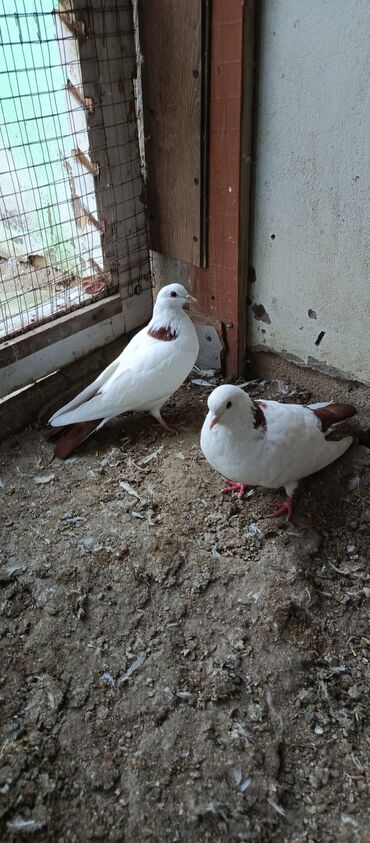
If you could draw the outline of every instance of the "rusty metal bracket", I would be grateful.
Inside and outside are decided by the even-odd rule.
[[[71,95],[78,101],[81,106],[91,113],[93,113],[94,109],[94,100],[90,97],[84,97],[75,86],[71,81],[72,80],[67,79],[66,88]]]
[[[98,229],[104,234],[106,231],[106,221],[105,219],[99,220],[97,220],[95,216],[84,206],[83,205],[83,209],[86,217],[93,226]]]
[[[58,16],[62,22],[75,38],[79,41],[85,40],[87,37],[86,30],[84,22],[76,20],[73,14],[70,10],[63,9],[61,4],[61,8],[53,10],[53,14]]]
[[[83,166],[91,173],[95,176],[99,176],[99,167],[98,163],[93,162],[78,148],[73,148],[72,153],[73,157]]]

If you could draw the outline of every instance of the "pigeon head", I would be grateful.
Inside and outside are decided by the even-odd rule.
[[[240,417],[250,416],[251,425],[254,421],[254,405],[248,394],[239,387],[231,385],[222,385],[213,390],[208,399],[208,407],[211,414],[210,428],[212,429],[216,424],[223,424],[231,427],[236,424],[240,424]]]
[[[183,285],[177,283],[173,283],[165,286],[160,290],[157,296],[155,307],[156,310],[164,308],[167,311],[177,312],[185,307],[186,309],[191,302],[196,302],[195,298],[189,294]]]

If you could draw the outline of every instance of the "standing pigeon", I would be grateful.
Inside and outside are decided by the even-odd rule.
[[[238,386],[224,385],[213,390],[208,399],[209,411],[202,428],[200,442],[202,451],[212,467],[226,477],[228,485],[222,492],[239,491],[239,497],[243,497],[246,486],[261,486],[269,488],[285,487],[287,497],[283,504],[274,504],[275,512],[271,517],[286,514],[289,520],[292,516],[292,497],[300,479],[320,470],[341,456],[350,446],[353,440],[349,435],[338,441],[328,441],[324,434],[333,425],[354,415],[356,411],[352,405],[333,403],[305,406],[253,399]]]
[[[54,455],[64,459],[82,442],[114,416],[129,411],[147,411],[170,432],[175,432],[161,416],[161,407],[181,385],[191,370],[198,356],[199,348],[197,333],[191,320],[184,310],[194,299],[181,284],[174,283],[163,287],[158,294],[151,320],[147,326],[138,332],[120,354],[97,378],[94,382],[52,416],[49,421],[52,426],[63,429],[56,432],[59,437],[55,446]]]

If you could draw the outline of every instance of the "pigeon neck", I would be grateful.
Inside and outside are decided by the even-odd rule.
[[[266,419],[265,415],[263,411],[266,407],[265,402],[254,399],[252,399],[252,410],[254,418],[253,423],[254,429],[259,430],[265,431],[266,427]]]
[[[258,441],[265,435],[267,427],[266,417],[263,411],[264,406],[264,402],[255,401],[248,396],[242,414],[236,413],[231,417],[230,427],[236,435],[242,430],[243,439],[247,439],[250,441]]]
[[[187,317],[180,308],[176,311],[172,308],[162,304],[159,306],[155,306],[153,312],[152,320],[149,324],[149,330],[150,334],[161,333],[166,332],[174,338],[178,335],[181,322]]]

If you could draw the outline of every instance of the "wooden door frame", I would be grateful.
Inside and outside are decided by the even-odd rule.
[[[245,372],[247,337],[247,293],[250,199],[254,49],[255,0],[227,0],[213,0],[211,34],[210,130],[208,232],[208,259],[206,268],[189,267],[193,289],[204,310],[212,315],[222,326],[225,346],[224,369],[227,376],[243,376]]]

